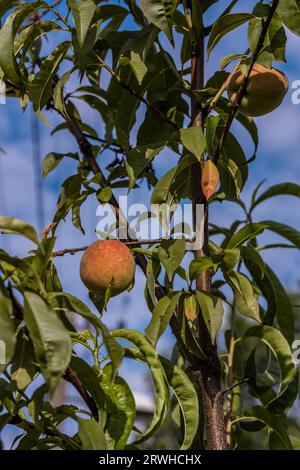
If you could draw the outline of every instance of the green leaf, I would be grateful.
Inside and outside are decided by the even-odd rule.
[[[99,320],[101,327],[103,338],[104,343],[110,357],[112,364],[112,380],[114,380],[118,371],[118,370],[121,365],[123,358],[124,354],[124,350],[114,338],[113,332],[110,332],[106,326],[103,322]]]
[[[196,278],[202,273],[215,266],[215,262],[210,257],[202,256],[204,257],[199,257],[192,261],[189,266],[189,276],[191,281]]]
[[[237,247],[241,245],[246,241],[250,241],[251,239],[255,238],[266,229],[272,231],[285,238],[295,245],[295,247],[300,248],[300,232],[291,227],[287,225],[272,221],[263,221],[256,223],[251,223],[246,225],[235,234],[232,237],[227,243],[226,248],[232,248]]]
[[[38,428],[33,428],[32,432],[24,434],[21,439],[20,439],[16,448],[16,450],[25,451],[32,450],[32,449],[37,443],[41,433],[41,430]]]
[[[0,17],[2,17],[7,11],[13,7],[18,5],[19,1],[20,0],[6,0],[5,3],[1,3],[0,8]]]
[[[221,173],[220,177],[221,183],[220,191],[224,191],[228,195],[227,197],[235,200],[237,199],[248,177],[248,169],[246,157],[242,147],[239,142],[233,134],[229,133],[224,143],[221,157],[218,162]],[[227,187],[226,184],[226,179],[227,181]]]
[[[70,336],[63,324],[57,316],[49,307],[41,297],[35,293],[28,291],[24,293],[25,306],[24,304],[24,319],[29,330],[30,336],[33,342],[37,359],[51,391],[55,389],[61,377],[68,366],[71,358],[72,346]]]
[[[73,159],[78,161],[79,159],[78,155],[74,153],[70,153],[64,154],[54,152],[50,152],[44,157],[43,164],[43,177],[45,178],[50,172],[54,170],[63,159],[65,157],[69,157]]]
[[[139,332],[131,330],[124,329],[122,330],[115,330],[111,333],[113,337],[128,341],[136,346],[142,356],[144,362],[146,362],[150,369],[155,388],[156,400],[156,408],[155,413],[151,422],[144,434],[136,440],[134,444],[142,443],[156,433],[161,426],[168,412],[169,398],[169,391],[166,382],[165,373],[159,358],[158,354],[151,344],[143,334]]]
[[[249,241],[256,237],[263,232],[264,229],[269,228],[269,224],[264,222],[260,222],[258,223],[254,223],[246,224],[244,227],[234,234],[228,242],[226,246],[226,248],[235,248],[240,246],[247,241]]]
[[[221,326],[224,313],[223,305],[221,299],[216,297],[211,294],[198,291],[196,291],[196,298],[200,308],[204,320],[211,337],[212,343],[215,343],[216,336]]]
[[[16,348],[12,363],[11,374],[12,378],[16,383],[19,390],[22,390],[32,383],[34,377],[37,372],[37,370],[33,345],[30,339],[28,338],[23,329],[21,329],[18,335],[17,340]]]
[[[300,185],[293,183],[288,182],[284,183],[281,183],[273,186],[269,188],[259,196],[255,199],[251,207],[251,211],[259,204],[270,198],[274,197],[275,196],[286,196],[284,195],[294,196],[300,198]]]
[[[150,259],[147,264],[146,271],[146,275],[147,281],[146,288],[148,292],[153,305],[153,307],[157,303],[155,290],[156,282],[156,277],[158,273],[159,266],[158,261],[151,259]]]
[[[209,155],[213,157],[215,150],[215,145],[216,135],[221,118],[220,116],[209,116],[206,120],[206,144],[207,152]]]
[[[230,158],[224,157],[219,160],[219,165],[221,170],[225,171],[227,173],[226,180],[222,175],[222,171],[220,176],[221,183],[220,192],[225,194],[228,199],[239,199],[241,191],[243,187],[243,180],[241,171],[237,164]],[[234,185],[231,185],[233,181]],[[225,187],[227,183],[227,188]]]
[[[128,175],[130,184],[129,189],[133,188],[137,180],[141,177],[143,173],[149,166],[155,157],[159,154],[163,147],[159,147],[154,149],[149,148],[145,149],[140,147],[132,149],[127,153],[127,157],[125,162],[126,168]]]
[[[232,271],[238,262],[240,258],[240,250],[237,248],[232,248],[230,249],[225,249],[223,252],[223,258],[221,266],[224,272]]]
[[[101,201],[102,202],[106,203],[110,201],[112,197],[113,193],[111,188],[107,186],[100,190],[100,191],[97,195],[97,199]]]
[[[96,9],[96,5],[94,0],[68,0],[69,6],[70,4],[71,9],[76,30],[77,37],[80,47],[83,47],[87,33],[89,29],[95,13]]]
[[[45,396],[48,392],[48,388],[47,384],[43,383],[40,387],[36,388],[31,397],[30,401],[28,405],[28,410],[34,422],[38,425],[40,422],[40,414],[43,408],[45,397]]]
[[[277,15],[274,15],[269,26],[263,45],[258,58],[257,62],[269,66],[274,61],[286,62],[285,56],[286,36],[284,28],[280,19]],[[263,21],[267,18],[270,8],[267,8],[266,15],[262,18],[254,18],[250,21],[248,31],[248,40],[250,51],[254,53],[262,31],[263,25]]]
[[[290,344],[291,344],[294,338],[295,330],[294,312],[292,306],[290,298],[283,286],[276,275],[270,267],[266,266],[266,274],[267,279],[271,286],[272,292],[274,296],[275,311],[274,312],[276,316],[279,327],[282,333]],[[267,321],[267,318],[273,318],[270,316],[270,312],[268,312],[265,321]]]
[[[258,131],[257,126],[254,119],[241,113],[237,113],[236,118],[237,121],[247,130],[251,137],[254,144],[254,153],[252,158],[254,158],[256,154],[258,146],[259,140],[258,135]]]
[[[53,79],[61,63],[70,47],[70,41],[66,41],[57,46],[56,48],[43,62],[39,71],[34,78],[30,84],[29,89],[29,97],[33,104],[34,111],[38,112],[44,107],[52,96],[53,88]]]
[[[198,396],[194,386],[187,374],[182,369],[182,368],[161,356],[160,359],[165,371],[168,382],[172,389],[180,407],[182,413],[184,429],[184,437],[180,449],[183,450],[188,450],[191,446],[198,430],[199,418],[199,412],[200,414]]]
[[[32,60],[34,64],[36,63],[37,55],[39,52],[39,48],[41,43],[40,39],[45,35],[50,32],[64,29],[56,22],[49,20],[39,21],[39,22],[35,22],[30,26],[20,31],[14,42],[14,50],[15,54],[22,52],[22,59],[19,65],[23,65],[27,52],[30,51],[32,55]]]
[[[181,294],[181,291],[176,293],[172,293],[167,296],[162,297],[159,301],[155,306],[150,323],[145,329],[145,333],[148,339],[154,347],[155,347],[158,340],[164,332],[169,323],[177,304]]]
[[[101,387],[106,395],[106,400],[108,419],[105,432],[108,449],[120,450],[124,450],[128,439],[133,427],[136,417],[136,410],[134,397],[128,385],[124,379],[118,376],[112,383],[111,378],[111,364],[108,364],[103,371],[103,377],[100,383]]]
[[[240,58],[246,57],[245,54],[239,53],[231,53],[233,54],[229,54],[223,57],[222,58],[220,62],[220,70],[222,70],[226,68],[232,61],[238,58],[242,59]]]
[[[211,32],[209,38],[207,48],[208,54],[209,56],[212,50],[221,39],[225,35],[236,28],[253,18],[253,15],[246,13],[235,13],[231,14],[228,14],[220,17],[214,24]]]
[[[175,10],[177,6],[178,0],[142,0],[140,1],[142,11],[145,17],[167,35],[171,42],[173,41],[172,36],[172,29],[173,15]]]
[[[80,315],[98,330],[102,326],[98,319],[96,315],[92,313],[90,309],[86,305],[86,304],[76,297],[71,294],[64,292],[51,292],[47,294],[47,299],[51,305],[54,310],[62,310],[70,312],[74,312]]]
[[[2,250],[0,250],[0,261],[8,264],[5,266],[6,270],[12,274],[14,271],[14,279],[17,285],[21,285],[23,287],[29,286],[31,288],[37,288],[42,290],[43,286],[40,277],[36,271],[34,265],[33,267],[32,258],[28,258],[22,259],[16,257],[12,257]]]
[[[191,322],[188,321],[185,314],[184,303],[185,298],[182,296],[179,301],[180,303],[178,309],[179,323],[180,331],[180,335],[183,342],[189,351],[196,356],[202,360],[206,361],[207,359],[205,355],[200,346],[198,338],[196,338],[194,334],[195,330],[192,331]]]
[[[141,85],[145,76],[147,72],[147,67],[142,59],[140,54],[134,51],[130,51],[130,59],[129,63],[134,73],[139,84],[140,85]]]
[[[273,324],[275,317],[277,317],[277,321],[282,329],[282,332],[290,343],[292,341],[294,333],[294,317],[290,299],[284,289],[279,280],[269,266],[265,265],[265,274],[262,280],[260,272],[256,265],[252,263],[249,259],[245,259],[245,265],[253,277],[257,285],[261,291],[268,304],[267,311],[264,316],[264,323],[269,325]]]
[[[48,238],[43,238],[39,244],[38,249],[34,253],[34,257],[30,261],[33,268],[38,274],[42,282],[46,284],[47,277],[49,276],[49,272],[51,263],[52,254],[56,240],[56,238],[48,235]]]
[[[283,423],[282,417],[275,415],[267,411],[264,407],[258,406],[254,406],[246,410],[245,409],[243,416],[237,418],[232,421],[232,425],[239,422],[245,420],[249,421],[251,418],[259,421],[267,425],[269,429],[273,430],[279,438],[283,443],[286,449],[292,450],[292,446]]]
[[[80,439],[82,446],[82,450],[106,450],[106,444],[104,432],[102,426],[102,424],[97,422],[93,420],[89,420],[77,418],[78,424],[78,436]]]
[[[281,379],[279,390],[267,405],[269,410],[276,413],[281,404],[281,399],[294,379],[297,373],[297,369],[292,360],[292,355],[290,347],[288,343],[280,331],[270,326],[262,326],[258,327],[253,327],[247,330],[243,338],[257,337],[261,341],[269,348],[276,358],[280,369]]]
[[[13,357],[15,349],[16,343],[16,326],[15,322],[12,317],[13,309],[12,301],[8,291],[4,287],[0,285],[0,349],[1,353],[0,362],[0,370],[5,365],[9,363]],[[2,357],[2,353],[5,353],[5,357]],[[5,349],[2,349],[2,344]]]
[[[151,198],[151,205],[159,205],[167,201],[167,199],[172,181],[175,176],[177,172],[177,166],[168,171],[168,172],[159,179],[152,193]]]
[[[185,148],[191,152],[192,154],[196,156],[200,162],[204,151],[206,147],[206,141],[205,137],[201,128],[195,127],[186,128],[180,129],[180,135],[181,141]]]
[[[94,399],[97,405],[99,410],[103,410],[104,406],[105,398],[104,393],[102,389],[99,385],[100,380],[97,374],[95,369],[91,367],[88,363],[79,357],[75,356],[72,356],[70,366],[71,369],[74,370],[79,379],[83,384],[85,388],[91,395]]]
[[[158,256],[160,261],[165,268],[170,282],[172,281],[175,272],[180,265],[180,264],[183,259],[185,252],[186,243],[185,239],[178,239],[174,240],[163,240],[160,245],[158,249]]]
[[[174,129],[172,125],[156,113],[154,113],[149,109],[147,109],[144,120],[141,124],[138,130],[137,141],[137,147],[157,148],[166,146],[172,138],[174,134]],[[170,102],[166,101],[156,101],[156,107],[162,111],[165,115],[169,115],[170,118],[174,117],[175,109],[173,108],[170,109]],[[131,116],[130,115],[127,104],[127,110],[124,105],[123,114],[127,111],[127,116]]]
[[[265,274],[266,267],[264,262],[262,258],[258,252],[253,248],[242,246],[240,249],[241,257],[250,261],[256,265],[259,269],[261,274],[261,279],[263,279]]]
[[[61,186],[60,195],[57,204],[57,210],[55,214],[53,219],[53,223],[57,223],[54,229],[56,229],[60,220],[64,219],[75,203],[81,196],[80,190],[81,191],[82,178],[81,174],[77,174],[68,177]]]
[[[225,278],[235,294],[236,306],[238,310],[241,314],[245,316],[253,319],[261,323],[259,312],[259,305],[257,300],[254,295],[253,287],[247,277],[242,274],[238,272],[231,271],[231,272],[226,274]]]
[[[7,78],[11,80],[14,83],[19,83],[21,74],[15,57],[14,48],[14,41],[19,28],[28,16],[38,8],[42,8],[46,6],[45,2],[35,2],[31,4],[28,3],[21,5],[12,12],[8,17],[0,30],[0,41],[1,45],[0,56],[0,67],[4,72]]]
[[[286,27],[299,36],[300,36],[300,0],[280,0],[277,10],[278,13]]]
[[[12,217],[6,216],[0,216],[0,231],[9,234],[17,234],[22,236],[32,241],[33,243],[38,244],[38,236],[34,228],[26,222]]]
[[[54,89],[53,96],[55,107],[60,113],[68,119],[68,114],[66,108],[64,97],[64,88],[66,84],[69,80],[73,71],[73,69],[71,69],[61,76],[56,84]]]
[[[272,221],[263,221],[259,224],[263,224],[267,227],[266,228],[275,233],[285,238],[295,245],[296,247],[300,249],[300,232],[291,227],[287,225]]]

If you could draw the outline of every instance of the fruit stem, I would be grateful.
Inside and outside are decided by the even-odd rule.
[[[238,69],[239,68],[240,60],[235,67],[233,69],[221,86],[220,88],[210,103],[209,106],[210,109],[214,108],[218,101],[219,100],[226,89],[229,81],[233,75]]]

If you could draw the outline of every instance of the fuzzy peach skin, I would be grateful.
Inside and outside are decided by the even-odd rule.
[[[255,64],[252,70],[247,84],[245,96],[242,98],[239,110],[244,114],[248,116],[260,116],[271,112],[278,107],[281,103],[288,90],[289,84],[288,80],[285,74],[274,68],[269,68],[259,64]],[[227,84],[227,90],[228,96],[232,104],[234,104],[236,97],[244,78],[243,74],[238,70],[233,75]]]
[[[111,295],[114,296],[126,290],[133,282],[135,274],[135,261],[133,256],[127,246],[117,240],[98,240],[90,245],[83,254],[80,266],[80,276],[82,281],[91,292],[98,294],[104,294],[109,285],[113,282]]]

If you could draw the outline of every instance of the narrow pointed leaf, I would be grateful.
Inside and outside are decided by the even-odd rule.
[[[38,244],[39,243],[37,234],[34,228],[26,222],[12,217],[6,216],[0,216],[0,230],[5,233],[12,234],[17,234],[23,236],[28,239],[32,241],[33,243]]]
[[[132,330],[124,329],[122,330],[115,330],[111,333],[113,337],[125,340],[135,345],[142,356],[142,360],[146,362],[150,369],[155,388],[156,400],[156,409],[152,420],[147,429],[142,436],[136,439],[135,444],[142,443],[156,433],[163,423],[168,411],[169,397],[169,391],[166,382],[165,373],[159,358],[158,354],[151,344],[143,334]]]
[[[30,336],[33,342],[36,356],[44,376],[49,385],[50,390],[54,390],[64,372],[70,363],[72,347],[70,336],[68,332],[61,321],[40,296],[36,293],[28,291],[24,293],[25,306],[24,311],[24,319],[29,330]]]

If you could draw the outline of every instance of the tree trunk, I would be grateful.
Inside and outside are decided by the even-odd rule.
[[[223,396],[221,384],[221,370],[216,345],[212,344],[211,338],[200,312],[199,319],[199,333],[201,346],[207,357],[207,362],[199,364],[192,368],[201,393],[205,423],[207,449],[214,450],[227,450],[226,435],[226,430],[223,407]],[[193,180],[193,196],[194,220],[196,220],[196,208],[197,204],[204,204],[204,243],[202,248],[194,253],[196,257],[206,256],[208,253],[208,242],[209,238],[208,227],[208,206],[202,192],[201,185],[201,178],[202,166],[200,162],[195,164],[192,170]],[[202,89],[204,86],[204,38],[203,31],[193,47],[191,62],[191,75],[192,91],[196,89]],[[192,126],[204,128],[204,117],[196,96],[192,95],[191,101],[192,121]],[[211,272],[208,270],[200,274],[196,282],[196,289],[203,291],[210,292],[211,288]]]

